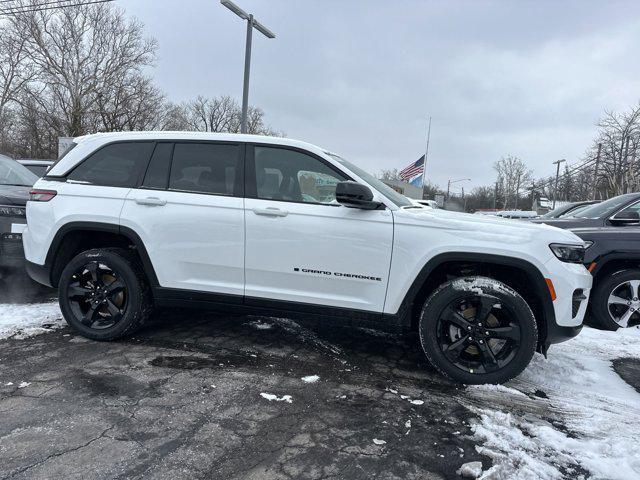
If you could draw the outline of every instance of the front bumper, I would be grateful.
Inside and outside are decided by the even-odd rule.
[[[547,330],[543,349],[545,352],[549,345],[562,342],[574,337],[580,333],[586,312],[593,279],[591,275],[583,265],[561,262],[556,259],[551,259],[545,265],[548,271],[547,276],[552,282],[556,293],[556,298],[552,303],[556,322],[547,322]]]

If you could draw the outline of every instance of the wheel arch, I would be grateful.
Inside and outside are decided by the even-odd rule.
[[[403,323],[416,328],[422,306],[427,298],[439,285],[453,278],[469,275],[483,275],[501,281],[513,288],[526,300],[533,312],[537,322],[539,338],[538,340],[539,350],[544,351],[546,348],[549,325],[555,324],[555,313],[551,296],[544,277],[538,268],[527,260],[505,256],[489,254],[462,252],[450,252],[436,255],[426,263],[409,288],[400,306],[398,315],[403,318]]]
[[[47,253],[45,264],[49,268],[50,286],[58,287],[59,278],[66,263],[78,253],[91,248],[96,248],[117,246],[131,249],[135,251],[140,260],[147,278],[151,286],[158,286],[157,276],[147,251],[141,238],[134,230],[128,227],[106,223],[81,221],[77,222],[71,222],[62,226],[56,233]]]
[[[594,278],[594,285],[599,280],[617,271],[632,268],[640,268],[640,253],[636,252],[614,252],[616,253],[606,254],[593,261],[589,266],[596,264],[590,270]]]

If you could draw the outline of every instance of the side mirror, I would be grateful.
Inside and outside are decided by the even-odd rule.
[[[633,210],[624,210],[611,217],[610,220],[612,223],[621,224],[640,224],[640,215],[637,211]]]
[[[373,201],[373,194],[369,187],[352,181],[343,181],[336,184],[336,201],[345,206],[351,208],[356,208],[368,210],[374,210],[379,208],[383,205],[379,202]]]

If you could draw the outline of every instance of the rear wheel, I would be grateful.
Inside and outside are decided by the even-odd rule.
[[[469,384],[502,383],[520,374],[529,363],[534,353],[537,341],[537,328],[534,316],[526,301],[510,287],[493,279],[478,277],[466,277],[448,282],[439,287],[425,302],[419,324],[421,344],[428,359],[443,374],[458,382]]]
[[[151,300],[148,286],[140,265],[135,255],[125,249],[92,249],[74,257],[63,271],[59,283],[59,301],[62,313],[67,323],[84,336],[96,340],[113,340],[134,332],[144,323],[151,309]]]
[[[594,287],[591,303],[592,320],[596,327],[608,330],[613,330],[640,325],[640,269],[626,269],[614,273],[608,276]]]

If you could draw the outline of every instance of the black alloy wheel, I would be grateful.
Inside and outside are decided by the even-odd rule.
[[[498,298],[490,295],[477,295],[460,299],[456,299],[444,308],[438,320],[437,333],[440,347],[443,353],[453,365],[462,370],[471,373],[489,373],[501,369],[512,361],[520,347],[521,331],[516,316],[506,308]]]
[[[122,320],[124,311],[127,305],[128,294],[126,284],[110,266],[98,261],[91,261],[78,269],[71,278],[72,282],[68,285],[67,294],[72,312],[80,322],[88,328],[97,329],[103,329],[112,327]]]
[[[119,248],[104,248],[85,251],[79,254],[70,261],[61,274],[59,282],[59,301],[61,310],[67,323],[82,335],[88,338],[105,341],[113,340],[134,332],[147,320],[152,308],[151,292],[138,256],[132,251]]]
[[[499,281],[483,277],[465,277],[446,282],[434,291],[426,301],[422,310],[419,326],[421,344],[428,359],[441,373],[458,382],[467,384],[502,383],[518,375],[526,368],[534,354],[538,339],[537,325],[534,315],[524,298],[509,286]]]

